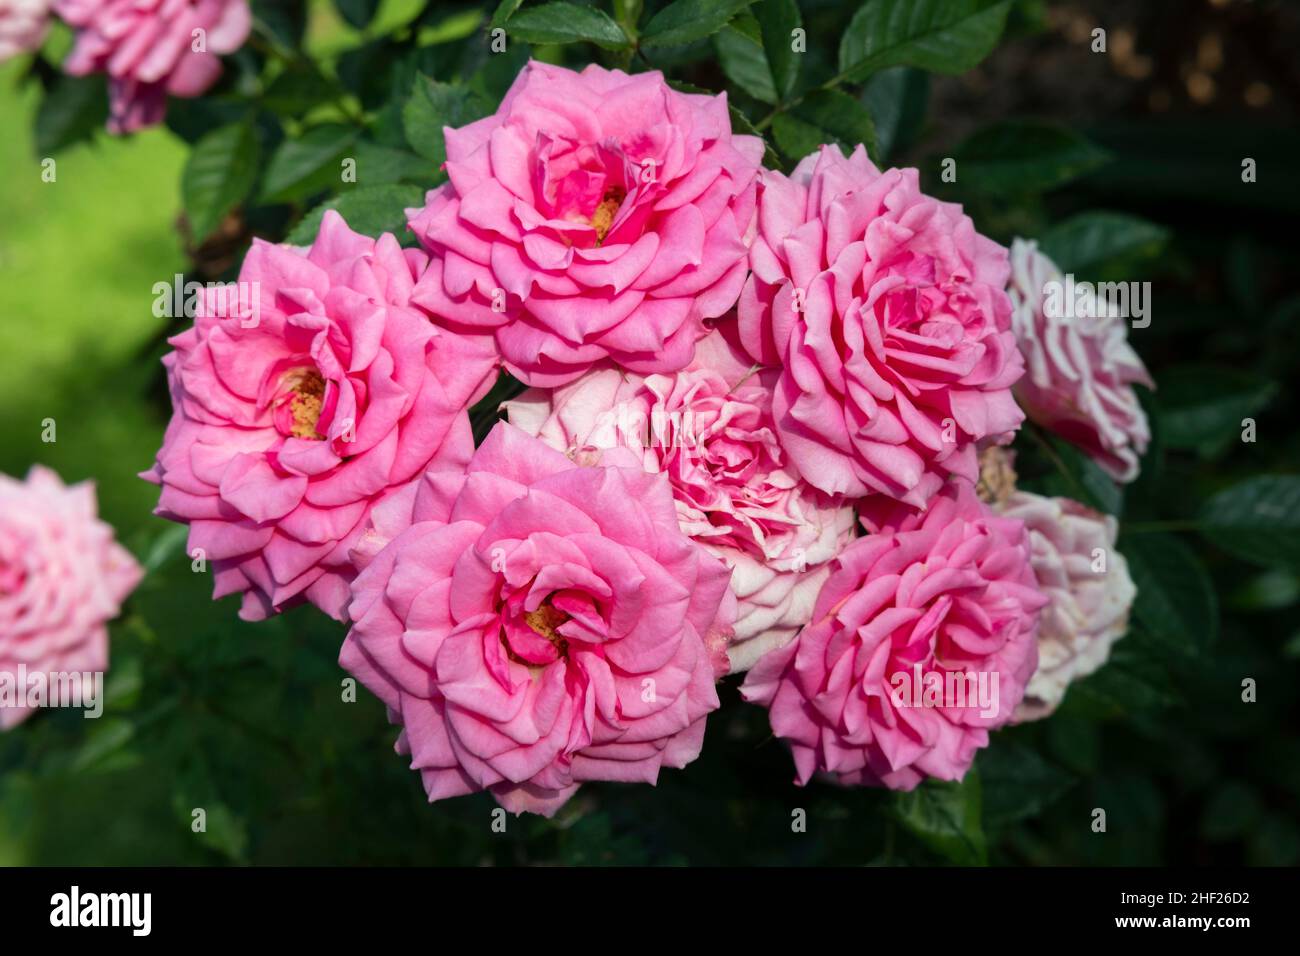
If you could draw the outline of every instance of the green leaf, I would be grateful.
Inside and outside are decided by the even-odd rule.
[[[79,141],[91,139],[96,130],[103,127],[108,114],[108,93],[103,75],[96,74],[87,77],[60,76],[51,89],[46,92],[41,102],[35,123],[35,145],[39,157],[47,157]]]
[[[373,18],[380,4],[380,0],[333,0],[335,8],[346,22],[357,29],[361,29],[368,25]]]
[[[802,27],[800,10],[795,0],[761,0],[751,9],[759,24],[762,45],[774,89],[778,99],[783,101],[791,95],[798,77],[802,54],[793,50],[793,31]]]
[[[1124,213],[1105,211],[1092,211],[1082,213],[1051,227],[1040,239],[1039,246],[1062,270],[1082,277],[1097,273],[1105,266],[1119,260],[1126,261],[1153,257],[1163,249],[1168,237],[1168,231],[1155,223]]]
[[[339,92],[335,84],[312,66],[292,66],[282,72],[269,84],[261,98],[261,104],[268,109],[284,114],[303,115],[316,106],[336,96]]]
[[[1277,393],[1277,384],[1250,371],[1228,367],[1204,366],[1179,366],[1161,373],[1156,399],[1160,410],[1160,424],[1165,442],[1170,448],[1193,449],[1210,454],[1241,438],[1243,419],[1252,416],[1267,406]]]
[[[147,575],[156,571],[167,563],[185,552],[189,529],[187,525],[167,523],[151,544],[141,562]]]
[[[928,780],[911,791],[894,794],[891,810],[893,816],[910,832],[934,852],[952,862],[964,865],[983,864],[987,862],[987,848],[981,822],[981,791],[977,772],[972,768],[960,783],[951,783]]]
[[[109,769],[123,765],[126,748],[135,736],[135,727],[128,719],[105,717],[88,722],[93,725],[80,749],[73,755],[70,765],[71,772],[82,773]]]
[[[1050,190],[1100,166],[1109,159],[1109,154],[1072,130],[1065,127],[1036,121],[1011,121],[984,128],[953,150],[957,181],[962,187],[996,196],[1021,195]]]
[[[862,102],[839,90],[815,90],[803,98],[792,110],[795,117],[819,130],[822,135],[822,142],[840,144],[846,154],[850,154],[860,144],[866,147],[868,153],[873,159],[877,157],[878,151],[872,119]]]
[[[308,213],[289,234],[286,241],[294,245],[308,245],[314,240],[325,212],[330,209],[336,209],[354,231],[371,236],[390,231],[402,239],[406,228],[405,209],[421,206],[425,191],[421,186],[386,184],[384,185],[360,186],[321,204]]]
[[[862,99],[875,124],[879,162],[910,145],[920,132],[924,122],[929,95],[930,82],[928,73],[911,67],[893,67],[874,74],[864,89]]]
[[[1195,655],[1213,643],[1217,637],[1219,612],[1213,580],[1193,551],[1175,535],[1143,533],[1123,537],[1120,549],[1127,561],[1130,575],[1137,589],[1133,615],[1143,628],[1172,651]],[[1108,573],[1116,572],[1108,566]]]
[[[1237,780],[1228,780],[1219,784],[1205,803],[1201,818],[1200,831],[1202,838],[1210,842],[1221,842],[1239,838],[1254,826],[1264,811],[1264,807],[1257,794],[1249,785]]]
[[[755,0],[675,0],[652,17],[642,32],[641,46],[646,48],[681,45],[705,38],[721,30],[738,12],[752,4]]]
[[[712,38],[723,72],[731,82],[759,101],[769,104],[776,104],[778,97],[766,57],[761,43],[732,26],[727,26]]]
[[[301,44],[306,26],[306,3],[287,3],[283,0],[252,0],[252,12],[254,28],[268,35],[277,45],[286,50],[294,50]]]
[[[360,141],[356,149],[356,180],[359,185],[367,186],[407,181],[432,185],[439,177],[438,170],[430,161],[407,150],[390,147],[367,141]]]
[[[1000,735],[994,735],[991,745],[979,755],[977,764],[982,792],[983,819],[991,827],[1004,825],[1035,815],[1070,789],[1078,779],[1073,774],[1048,762],[1031,748]]]
[[[822,131],[814,125],[800,119],[789,113],[779,113],[774,116],[771,127],[773,136],[780,151],[790,159],[796,161],[818,149],[824,140]]]
[[[515,12],[506,22],[506,29],[512,37],[534,44],[558,44],[576,42],[589,42],[606,49],[619,50],[628,48],[631,44],[621,27],[605,13],[599,9],[563,2],[553,2]]]
[[[1293,570],[1300,569],[1300,475],[1265,475],[1245,480],[1214,495],[1201,509],[1197,525],[1203,534],[1221,548],[1246,560],[1266,566],[1281,565]]]
[[[443,83],[422,75],[415,78],[414,88],[403,108],[403,123],[408,141],[418,154],[432,161],[435,169],[440,170],[446,159],[443,128],[462,126],[486,114],[486,107],[468,87]]]
[[[183,205],[196,243],[202,241],[218,227],[229,212],[249,194],[257,179],[259,148],[256,135],[250,123],[239,122],[216,129],[201,138],[192,149],[182,174],[181,191]]]
[[[868,0],[852,18],[839,45],[839,69],[842,82],[859,82],[875,71],[892,66],[907,65],[942,73],[961,73],[975,67],[993,48],[1002,34],[1011,0]]]
[[[298,138],[284,141],[271,157],[266,170],[261,197],[263,202],[275,202],[301,200],[328,188],[341,186],[342,160],[354,146],[359,132],[354,128],[338,124],[325,124],[311,129]]]
[[[522,4],[523,0],[501,0],[494,12],[489,24],[489,28],[497,28],[504,27],[509,19],[519,8]]]
[[[1052,435],[1045,438],[1056,472],[1038,483],[1041,487],[1029,487],[1030,482],[1021,482],[1026,488],[1044,494],[1073,498],[1097,510],[1117,516],[1122,514],[1124,497],[1122,489],[1094,460],[1076,447],[1058,436]],[[1033,433],[1041,437],[1045,434],[1039,429]]]
[[[1277,610],[1288,607],[1300,601],[1300,576],[1282,569],[1274,569],[1253,575],[1250,579],[1234,590],[1229,601],[1234,610],[1253,612]]]

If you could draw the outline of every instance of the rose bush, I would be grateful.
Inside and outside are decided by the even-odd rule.
[[[1038,860],[1051,812],[1064,833],[1117,782],[1104,772],[1115,750],[1145,744],[1179,718],[1211,726],[1210,683],[1258,662],[1243,626],[1216,643],[1218,607],[1247,607],[1272,640],[1290,598],[1287,473],[1250,496],[1203,504],[1233,461],[1270,455],[1252,440],[1273,359],[1240,352],[1250,334],[1276,336],[1291,311],[1248,287],[1282,251],[1238,239],[1223,264],[1182,245],[1156,267],[1166,230],[1129,212],[1090,212],[1098,193],[1138,181],[1131,167],[1068,186],[1106,158],[1072,125],[1016,119],[997,97],[955,97],[971,80],[927,78],[976,64],[1004,14],[1027,46],[1035,5],[929,4],[944,52],[917,37],[904,0],[876,0],[859,10],[793,2],[508,3],[481,10],[417,3],[178,0],[61,2],[66,24],[5,74],[42,90],[34,145],[48,196],[83,196],[92,149],[68,166],[51,160],[79,138],[108,142],[111,158],[189,144],[179,182],[187,279],[236,281],[201,294],[198,314],[143,317],[132,356],[166,355],[155,396],[119,362],[106,380],[93,372],[124,350],[81,333],[35,337],[78,358],[65,382],[39,347],[20,352],[8,387],[17,455],[108,475],[128,461],[159,486],[105,496],[105,514],[142,516],[128,539],[150,577],[113,640],[130,648],[118,698],[149,718],[102,732],[145,741],[168,713],[182,805],[222,804],[201,852],[266,860],[270,819],[289,801],[347,826],[276,830],[277,851],[407,860],[448,845],[461,863],[594,859],[765,858],[776,805],[763,797],[793,750],[797,781],[871,787],[877,792],[818,791],[815,859]],[[1163,298],[1196,260],[1201,293],[1237,323],[1131,331],[1103,301],[1069,322],[1049,308],[1046,289],[1060,277],[1153,277]],[[125,339],[143,293],[127,213],[60,245],[88,255],[110,235],[126,294],[51,307]],[[490,803],[561,819],[522,821],[486,850],[466,826]],[[1146,395],[1162,347],[1181,363],[1228,355],[1243,366],[1217,379],[1183,367]],[[239,595],[247,627],[196,604],[208,592]],[[400,764],[412,764],[431,799],[478,794],[422,813]],[[24,233],[0,252],[27,275],[40,244]],[[102,137],[105,91],[115,132],[166,122],[133,142]],[[7,315],[37,313],[17,283],[0,284]],[[0,777],[35,765],[12,735]],[[1284,570],[1266,577],[1231,562],[1264,552]],[[154,197],[109,166],[112,197]],[[184,529],[143,522],[147,496]],[[1240,771],[1199,753],[1186,772]],[[72,736],[58,716],[33,722],[39,734]],[[32,424],[58,415],[60,438],[38,439]],[[1155,188],[1139,211],[1162,216],[1171,208]],[[1230,556],[1181,544],[1197,532]],[[1171,297],[1168,316],[1202,314]],[[376,753],[394,735],[404,760]],[[48,373],[61,392],[30,387]]]

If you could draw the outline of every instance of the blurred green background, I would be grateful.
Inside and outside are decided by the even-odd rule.
[[[309,609],[251,626],[235,619],[237,601],[210,602],[210,577],[190,571],[182,530],[150,516],[157,491],[134,476],[150,464],[169,411],[158,360],[173,326],[152,316],[153,284],[177,273],[228,274],[251,232],[278,239],[312,199],[234,219],[225,242],[188,243],[179,186],[192,138],[161,127],[121,141],[95,134],[57,153],[57,182],[43,183],[32,130],[42,93],[22,60],[0,66],[0,407],[0,471],[21,475],[35,461],[98,486],[102,513],[150,571],[114,628],[108,707],[101,721],[51,711],[0,737],[0,864],[742,863],[1293,864],[1300,860],[1300,615],[1300,498],[1264,532],[1206,526],[1207,500],[1259,474],[1290,476],[1255,491],[1275,498],[1292,492],[1300,459],[1297,395],[1300,251],[1294,241],[1300,88],[1295,4],[1158,0],[1150,3],[1015,3],[1002,42],[978,68],[950,77],[902,67],[881,72],[854,95],[873,117],[878,157],[920,168],[930,190],[965,203],[980,229],[1000,240],[1035,235],[1078,276],[1152,280],[1153,325],[1130,335],[1159,384],[1147,402],[1156,437],[1138,482],[1121,491],[1063,445],[1019,442],[1025,485],[1086,500],[1121,516],[1122,546],[1141,589],[1132,629],[1103,671],[1074,688],[1051,720],[998,733],[963,786],[927,786],[910,795],[792,786],[790,758],[728,680],[701,759],[684,771],[665,772],[658,787],[587,786],[555,820],[511,819],[504,834],[491,831],[492,800],[482,795],[426,806],[417,778],[391,750],[395,732],[369,694],[345,704],[335,657],[344,629]],[[327,0],[312,3],[303,45],[348,92],[344,113],[371,97],[357,51],[383,47],[375,72],[407,67],[497,91],[500,83],[459,50],[484,42],[485,6],[385,0],[365,33],[348,26]],[[770,110],[746,69],[753,32],[742,18],[712,39],[653,52],[647,62],[701,88],[727,89],[739,111],[760,126]],[[853,6],[814,0],[799,3],[810,42],[804,74],[825,77]],[[582,46],[534,48],[534,55],[578,65],[597,53]],[[777,121],[775,143],[786,166],[797,152],[799,130]],[[940,160],[953,155],[964,172],[956,185],[939,180]],[[1005,124],[1057,123],[1055,140]],[[1091,53],[1091,28],[1107,27],[1109,52]],[[1241,182],[1242,158],[1257,160],[1257,182]],[[1258,681],[1257,702],[1241,702],[1242,679]],[[1092,832],[1093,808],[1107,809],[1107,833]],[[1241,442],[1242,418],[1256,419],[1257,441]],[[183,134],[194,113],[176,108],[171,122]],[[207,810],[207,832],[191,832],[196,807]],[[41,441],[44,419],[57,421],[57,442]],[[56,34],[46,52],[56,62],[68,39]],[[218,95],[234,96],[242,79],[235,70]],[[807,810],[806,833],[791,829],[795,810]]]

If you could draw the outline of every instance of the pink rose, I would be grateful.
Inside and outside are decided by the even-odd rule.
[[[1018,491],[996,510],[1003,516],[1025,522],[1032,551],[1032,566],[1038,585],[1048,602],[1041,616],[1038,634],[1039,663],[1015,716],[1016,720],[1032,720],[1047,716],[1059,706],[1069,684],[1096,671],[1107,660],[1112,645],[1127,632],[1128,616],[1137,592],[1124,559],[1115,546],[1117,527],[1115,519],[1066,498],[1050,498]]]
[[[251,28],[251,15],[246,0],[55,0],[55,12],[78,31],[75,45],[63,67],[66,73],[79,76],[102,71],[108,75],[110,99],[109,131],[116,133],[131,132],[160,122],[164,117],[167,95],[196,98],[214,84],[223,69],[218,55],[235,52],[245,41]]]
[[[700,341],[694,362],[683,372],[645,376],[608,366],[593,369],[575,382],[554,390],[531,390],[508,405],[510,421],[581,462],[600,458],[601,449],[629,448],[644,471],[668,475],[681,529],[732,568],[731,586],[739,601],[734,642],[728,651],[732,671],[747,670],[764,652],[788,642],[810,617],[816,596],[829,571],[829,562],[852,537],[855,518],[851,504],[820,493],[786,467],[784,453],[776,438],[771,406],[775,369],[752,373],[750,361],[718,331]]]
[[[0,63],[22,53],[38,49],[43,42],[48,30],[51,0],[0,0]]]
[[[109,657],[107,622],[118,615],[122,603],[142,578],[142,570],[130,554],[115,541],[112,528],[98,519],[94,486],[88,482],[66,487],[52,470],[34,466],[24,482],[0,474],[0,680],[10,685],[14,700],[0,699],[0,729],[8,729],[30,716],[28,697],[34,674],[43,674],[50,690],[62,688],[66,682],[53,676],[106,671]]]
[[[739,302],[740,330],[745,347],[758,362],[782,367],[773,405],[778,431],[791,460],[808,481],[827,493],[860,496],[878,491],[921,508],[950,473],[976,480],[976,442],[1014,430],[1024,418],[1009,390],[1023,370],[1009,327],[1010,304],[1003,289],[1008,271],[1006,250],[977,233],[959,206],[934,200],[920,191],[916,169],[878,171],[860,146],[847,160],[835,145],[804,158],[790,179],[776,172],[763,173],[758,206],[758,230],[749,258],[753,270]]]
[[[495,358],[466,339],[436,327],[410,304],[411,290],[428,260],[419,250],[402,250],[390,234],[376,240],[353,233],[336,212],[327,212],[315,242],[307,251],[255,241],[242,266],[237,289],[209,289],[193,327],[170,340],[176,351],[165,357],[175,411],[154,468],[142,476],[163,486],[158,514],[190,525],[189,546],[214,563],[217,596],[243,593],[242,617],[255,621],[304,598],[342,620],[354,571],[347,551],[361,534],[370,510],[387,495],[430,467],[462,468],[474,450],[466,407],[489,388]]]
[[[364,569],[353,585],[352,625],[339,661],[388,705],[391,719],[403,726],[397,749],[410,755],[432,801],[488,788],[509,811],[553,814],[584,781],[656,782],[661,766],[682,768],[700,753],[706,715],[718,706],[711,653],[721,649],[729,621],[727,569],[680,533],[666,478],[623,467],[584,467],[504,422],[491,431],[464,472],[432,472],[375,512],[374,526],[357,551]]]
[[[791,743],[800,786],[820,771],[845,784],[866,784],[908,790],[927,777],[957,781],[968,771],[977,750],[987,745],[988,731],[1009,721],[1036,666],[1035,621],[1044,600],[1034,581],[1023,524],[991,514],[964,479],[948,483],[921,514],[878,498],[864,502],[865,523],[873,533],[854,541],[837,559],[816,604],[812,622],[787,646],[763,658],[748,674],[741,694],[769,707],[773,733]]]
[[[763,149],[758,138],[732,135],[726,99],[672,91],[658,71],[631,75],[591,64],[580,73],[531,61],[518,77],[495,115],[445,133],[449,183],[429,193],[424,209],[408,211],[411,227],[434,259],[415,299],[452,328],[493,334],[509,371],[531,386],[548,387],[571,381],[604,358],[641,373],[673,371],[687,366],[706,319],[720,316],[734,305],[746,272],[744,235],[752,220],[756,174]]]
[[[1045,307],[1049,284],[1065,282],[1054,262],[1038,251],[1035,242],[1016,239],[1013,243],[1010,294],[1014,309],[1012,326],[1028,372],[1016,385],[1015,394],[1031,419],[1081,447],[1118,482],[1132,481],[1138,474],[1138,461],[1151,439],[1147,419],[1132,386],[1136,383],[1155,388],[1145,367],[1128,342],[1126,320],[1113,308],[1094,296],[1088,298],[1080,316],[1070,310]]]

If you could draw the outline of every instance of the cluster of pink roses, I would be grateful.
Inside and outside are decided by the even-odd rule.
[[[506,808],[552,814],[584,781],[655,781],[662,766],[682,767],[698,755],[721,675],[748,671],[742,694],[770,708],[773,731],[791,744],[799,777],[910,788],[926,777],[960,779],[994,727],[1051,709],[1071,674],[1092,669],[1121,630],[1133,590],[1117,554],[1099,578],[1075,559],[1114,544],[1114,524],[1074,503],[1039,499],[988,477],[1025,416],[1016,400],[1029,355],[1036,397],[1065,395],[1075,421],[1108,412],[1133,379],[1133,360],[1114,370],[1072,344],[1066,369],[1054,341],[1034,345],[1034,290],[1008,296],[1009,253],[977,232],[961,208],[924,195],[915,170],[877,170],[864,151],[822,147],[788,175],[761,168],[762,142],[732,132],[725,98],[673,91],[659,74],[528,64],[494,115],[445,133],[448,182],[407,215],[420,249],[355,234],[331,211],[310,249],[254,243],[239,278],[253,292],[250,308],[213,293],[165,361],[176,411],[149,479],[162,486],[160,514],[190,524],[190,544],[214,564],[217,595],[240,593],[248,620],[306,600],[350,626],[340,663],[383,700],[431,800],[486,789]],[[468,411],[505,374],[526,386],[476,450]],[[1143,442],[1130,401],[1121,420],[1094,421],[1108,455]],[[1051,675],[1038,676],[1041,639],[1051,640]]]
[[[103,72],[108,78],[110,109],[107,129],[114,133],[127,133],[161,122],[165,113],[167,96],[196,97],[208,90],[223,72],[219,56],[237,51],[248,37],[253,19],[246,0],[0,0],[0,61],[42,45],[52,16],[56,15],[76,31],[76,42],[63,67],[74,77]]]

